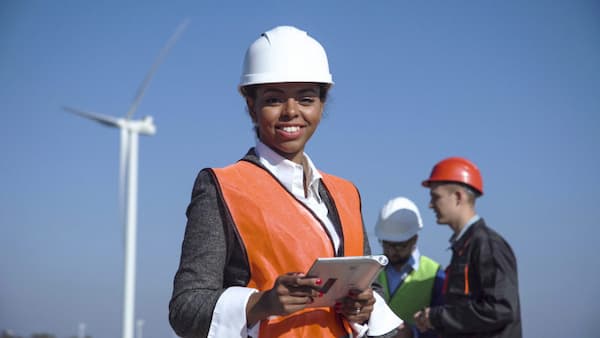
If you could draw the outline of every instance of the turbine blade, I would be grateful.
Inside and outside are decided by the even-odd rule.
[[[67,106],[63,106],[63,109],[68,112],[93,120],[107,126],[114,127],[120,127],[120,124],[117,118],[101,114],[83,111]]]
[[[125,222],[127,217],[126,210],[127,210],[126,201],[125,197],[127,193],[126,173],[128,169],[128,165],[129,137],[129,131],[125,128],[121,128],[120,133],[120,150],[119,173],[119,207],[123,223]]]
[[[133,116],[140,102],[143,97],[145,91],[158,67],[162,62],[166,56],[169,51],[187,27],[190,21],[187,17],[177,28],[173,34],[159,53],[157,58],[138,89],[135,97],[126,115],[126,119],[131,119]]]

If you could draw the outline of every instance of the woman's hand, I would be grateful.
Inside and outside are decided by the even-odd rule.
[[[351,290],[347,296],[335,304],[334,308],[336,312],[341,314],[347,318],[351,322],[364,323],[369,319],[374,307],[375,300],[372,289],[369,288],[363,291],[357,290]]]
[[[252,325],[261,320],[273,315],[285,315],[293,313],[303,309],[312,303],[314,298],[323,296],[318,290],[322,281],[318,278],[308,278],[302,273],[288,273],[278,277],[272,289],[251,295],[246,308],[247,320],[248,325]]]

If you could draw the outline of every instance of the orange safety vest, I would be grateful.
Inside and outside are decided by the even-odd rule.
[[[335,250],[327,232],[316,216],[290,193],[267,170],[243,160],[225,168],[214,169],[224,200],[245,248],[250,270],[250,279],[247,286],[263,291],[272,288],[277,277],[288,272],[306,272],[317,257],[335,257]],[[347,323],[331,307],[309,308],[288,315],[261,320],[260,337],[326,337],[337,338],[347,336],[351,331]],[[323,181],[339,213],[343,235],[344,255],[355,256],[363,255],[363,229],[359,194],[354,186],[348,181],[322,173]]]

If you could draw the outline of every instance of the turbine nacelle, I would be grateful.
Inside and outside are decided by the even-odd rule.
[[[145,116],[144,118],[135,120],[126,118],[117,118],[93,112],[84,111],[70,107],[63,107],[64,110],[92,120],[109,127],[114,127],[139,134],[146,135],[154,135],[156,132],[156,127],[152,116]]]
[[[129,120],[122,118],[117,119],[118,123],[120,127],[142,135],[154,135],[156,132],[156,127],[153,121],[153,116],[145,116],[144,118],[137,120]]]

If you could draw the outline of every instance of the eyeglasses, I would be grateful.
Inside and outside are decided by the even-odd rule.
[[[396,250],[403,250],[413,245],[412,241],[410,239],[409,241],[399,242],[380,241],[380,243],[384,248],[388,248]]]

